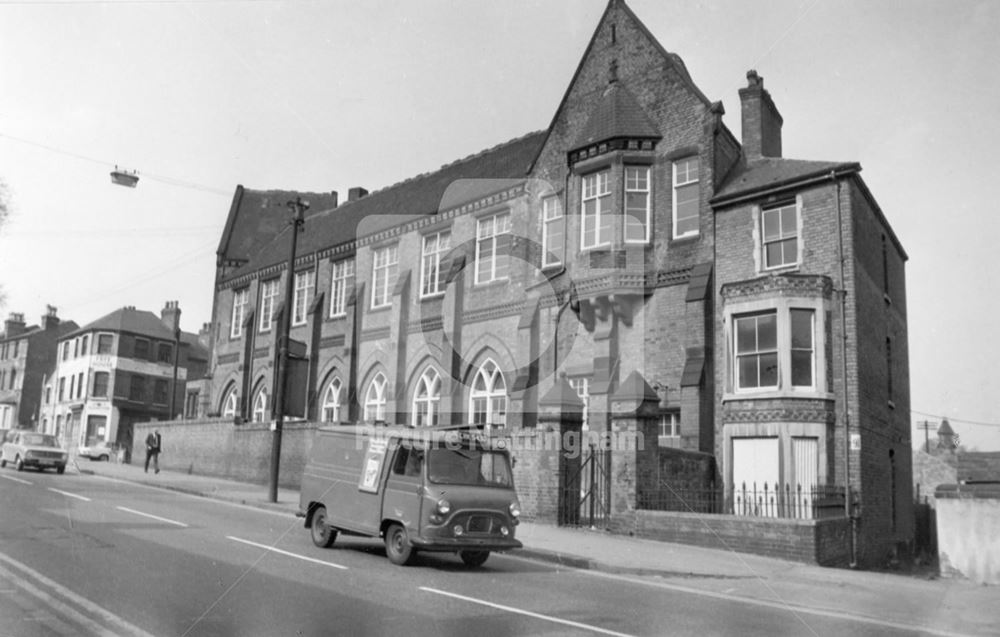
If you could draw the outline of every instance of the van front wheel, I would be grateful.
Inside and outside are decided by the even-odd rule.
[[[409,544],[405,528],[398,524],[391,524],[387,529],[385,533],[385,541],[386,553],[391,562],[398,565],[405,565],[409,564],[413,556],[413,549]]]
[[[329,548],[334,544],[337,534],[337,530],[329,525],[325,507],[319,505],[313,513],[311,528],[311,537],[314,544],[321,548]]]
[[[490,554],[489,550],[464,550],[459,552],[459,556],[466,565],[473,567],[478,567],[483,565],[487,560]]]

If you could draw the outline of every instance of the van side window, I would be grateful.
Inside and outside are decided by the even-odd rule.
[[[423,460],[423,451],[406,447],[400,447],[397,452],[392,470],[393,474],[414,477],[418,477],[421,475]]]

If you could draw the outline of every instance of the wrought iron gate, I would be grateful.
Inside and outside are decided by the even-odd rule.
[[[566,477],[560,496],[560,513],[559,524],[565,526],[587,526],[594,528],[607,526],[610,515],[610,451],[597,449],[591,444],[578,468],[572,469]]]

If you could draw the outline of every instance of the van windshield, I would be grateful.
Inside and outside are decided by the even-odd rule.
[[[431,482],[441,484],[472,485],[511,488],[513,483],[507,456],[504,452],[487,450],[433,448],[428,451],[428,475]]]

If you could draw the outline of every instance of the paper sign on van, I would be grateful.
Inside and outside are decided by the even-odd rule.
[[[359,489],[365,491],[374,492],[378,492],[378,479],[381,472],[381,468],[385,458],[388,442],[387,438],[380,438],[372,437],[368,439],[368,448],[364,458],[363,469]]]

